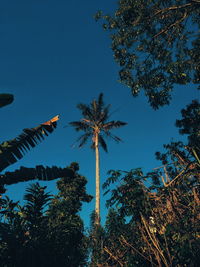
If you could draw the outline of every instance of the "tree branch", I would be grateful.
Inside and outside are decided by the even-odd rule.
[[[145,256],[141,253],[129,243],[127,241],[124,237],[125,236],[121,235],[121,240],[123,241],[126,246],[130,247],[137,253],[146,260],[150,262],[151,262],[153,265],[158,266],[155,264]]]
[[[157,16],[158,15],[166,12],[171,10],[175,10],[185,8],[192,6],[192,3],[187,3],[187,4],[180,6],[173,6],[160,10],[159,10],[152,16]],[[196,2],[199,3],[200,3],[200,2]]]
[[[174,23],[170,25],[164,29],[160,31],[160,32],[153,36],[153,38],[156,38],[162,34],[165,33],[171,28],[175,26],[184,20],[187,16],[188,15],[187,12],[185,12],[183,17],[179,20],[178,20]]]
[[[113,255],[111,251],[106,247],[104,247],[104,251],[108,253],[110,256],[112,258],[119,263],[120,266],[123,267],[124,265],[117,257]]]

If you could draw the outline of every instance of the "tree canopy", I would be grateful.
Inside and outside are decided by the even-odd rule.
[[[84,225],[78,213],[81,210],[83,202],[89,202],[93,198],[86,193],[86,178],[78,173],[79,168],[77,163],[73,163],[67,168],[75,170],[72,179],[64,177],[57,181],[58,193],[55,195],[46,192],[46,186],[40,186],[38,182],[29,186],[24,197],[25,202],[23,206],[16,202],[14,202],[7,197],[0,199],[0,256],[1,266],[8,267],[28,266],[32,267],[39,266],[70,266],[77,267],[86,266],[87,253],[86,246],[86,239],[84,233]]]
[[[193,100],[191,104],[187,105],[187,107],[181,111],[182,117],[182,119],[178,120],[176,120],[176,126],[181,129],[179,129],[179,133],[182,135],[187,135],[188,137],[189,146],[198,148],[200,154],[200,104],[198,100]]]
[[[151,0],[119,0],[118,7],[112,15],[103,15],[101,11],[96,14],[96,19],[102,18],[105,22],[103,25],[104,29],[109,30],[111,34],[112,49],[114,53],[114,58],[120,67],[119,76],[120,81],[131,89],[133,96],[137,96],[143,89],[151,106],[155,109],[170,103],[172,92],[174,85],[179,84],[184,85],[190,83],[199,84],[200,80],[200,6],[200,0],[194,0],[189,1],[183,0],[178,1],[172,0],[161,0],[157,1]]]
[[[180,133],[185,134],[188,138],[188,142],[184,143],[179,141],[164,145],[165,153],[156,153],[157,159],[161,160],[163,166],[157,168],[150,172],[146,173],[140,168],[128,170],[109,170],[107,181],[103,184],[104,194],[109,196],[107,202],[108,212],[105,227],[96,229],[92,228],[91,234],[93,241],[91,247],[93,254],[90,266],[114,266],[118,267],[127,266],[164,266],[168,267],[175,266],[190,266],[195,267],[199,265],[200,227],[199,228],[200,215],[200,193],[199,189],[200,171],[199,142],[197,142],[200,133],[198,123],[200,118],[199,107],[199,102],[195,100],[181,112],[182,117],[176,121],[176,126],[180,128]]]
[[[92,141],[91,147],[94,149],[95,147],[95,134],[98,134],[98,141],[101,146],[103,150],[107,152],[107,145],[104,137],[110,138],[117,142],[119,142],[122,140],[117,136],[114,135],[110,132],[114,129],[119,128],[127,124],[127,123],[120,121],[109,120],[111,115],[110,109],[111,105],[105,105],[103,99],[103,95],[104,94],[100,93],[98,99],[93,100],[89,105],[81,103],[76,106],[82,113],[83,117],[80,121],[76,121],[70,122],[70,125],[74,127],[76,131],[80,132],[81,131],[85,132],[77,140],[80,148],[87,142],[90,137]]]

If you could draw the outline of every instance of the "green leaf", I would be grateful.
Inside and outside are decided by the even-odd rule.
[[[36,146],[36,145],[44,139],[44,135],[48,136],[49,134],[53,132],[57,125],[57,121],[60,117],[56,116],[50,120],[46,122],[41,124],[37,127],[29,129],[24,129],[22,134],[12,140],[4,142],[0,145],[0,171],[4,170],[7,167],[12,164],[16,162],[24,156],[25,152]]]

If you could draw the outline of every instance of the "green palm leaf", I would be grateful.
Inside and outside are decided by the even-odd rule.
[[[110,115],[110,109],[111,105],[110,104],[108,105],[101,111],[100,116],[99,122],[104,123],[105,122],[109,119]]]
[[[72,121],[74,122],[70,122],[69,124],[74,127],[76,131],[86,131],[88,128],[88,126],[86,122],[84,121]]]
[[[80,136],[77,140],[78,143],[79,141],[79,147],[81,147],[87,143],[89,136],[90,138],[92,134],[89,132],[87,133],[86,133]]]
[[[86,118],[91,119],[95,118],[93,117],[94,115],[92,111],[88,105],[80,103],[80,104],[77,105],[77,108],[81,110],[82,115]]]
[[[101,146],[104,150],[104,151],[108,152],[107,147],[107,145],[103,137],[101,136],[103,135],[99,135],[99,142]]]
[[[95,116],[95,120],[98,121],[100,121],[101,116],[104,112],[103,108],[104,109],[103,93],[100,93],[100,94],[97,101],[95,99],[92,103]]]
[[[116,128],[118,128],[127,124],[127,123],[120,121],[111,121],[103,125],[104,130],[108,131],[109,130]]]
[[[98,98],[98,112],[100,113],[104,107],[103,94],[104,93],[100,93],[100,94]]]
[[[45,167],[41,165],[34,168],[19,167],[21,168],[13,172],[7,172],[4,174],[0,176],[0,193],[2,193],[6,190],[4,190],[4,185],[8,185],[15,184],[19,182],[24,182],[37,179],[38,180],[48,181],[53,180],[59,178],[65,177],[70,180],[74,177],[74,173],[75,173],[73,169],[68,167],[66,168],[60,168],[55,166],[51,167]]]
[[[60,118],[57,116],[46,122],[41,124],[37,127],[36,128],[24,129],[22,134],[21,134],[16,138],[12,140],[4,142],[0,145],[0,171],[4,170],[7,167],[12,164],[13,164],[23,157],[26,151],[27,151],[34,147],[40,142],[47,136],[51,133],[52,133],[54,129],[57,125],[57,120]]]
[[[122,141],[122,139],[117,136],[116,136],[112,134],[110,133],[112,132],[106,131],[105,130],[105,135],[110,138],[117,142],[118,143]]]

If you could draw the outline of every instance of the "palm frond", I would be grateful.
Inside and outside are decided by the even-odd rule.
[[[102,114],[101,113],[104,107],[103,94],[104,93],[100,93],[98,98],[97,109],[98,114]]]
[[[74,172],[72,168],[60,168],[55,166],[51,167],[45,167],[41,165],[40,165],[33,168],[31,168],[21,167],[17,170],[13,172],[7,172],[4,174],[0,176],[0,188],[4,186],[4,185],[8,185],[15,184],[19,182],[24,182],[37,179],[38,180],[48,181],[64,177],[68,178],[70,181],[74,176]]]
[[[118,128],[122,126],[127,125],[127,123],[126,122],[118,121],[111,121],[105,124],[104,125],[103,127],[105,131],[112,130],[110,129]]]
[[[99,135],[99,142],[101,146],[104,150],[104,151],[108,152],[107,147],[107,145],[103,137],[101,136],[103,135]]]
[[[79,147],[81,147],[87,143],[89,136],[90,138],[92,134],[93,133],[89,132],[87,133],[86,133],[80,136],[77,140],[78,144],[79,142]]]
[[[110,104],[108,105],[101,111],[99,121],[102,123],[106,122],[109,118],[110,116],[110,111],[109,113],[111,105]]]
[[[39,125],[38,127],[25,129],[24,128],[23,133],[16,138],[12,140],[4,142],[0,145],[0,171],[1,171],[10,165],[13,164],[23,157],[26,151],[27,151],[34,147],[40,142],[47,136],[51,133],[52,133],[54,129],[57,125],[57,121],[59,120],[59,116],[55,116],[55,117],[48,121]]]
[[[88,105],[81,103],[80,102],[77,106],[77,109],[78,107],[81,111],[82,115],[86,118],[93,119],[93,114],[91,109]]]
[[[110,133],[110,130],[126,125],[127,123],[120,121],[112,121],[108,122],[108,120],[110,116],[110,109],[111,105],[109,105],[105,106],[103,99],[103,93],[100,93],[97,99],[95,99],[88,105],[83,104],[79,104],[77,107],[81,110],[83,115],[85,115],[85,116],[82,120],[75,122],[71,122],[70,125],[76,127],[74,128],[78,131],[83,131],[88,134],[87,135],[83,135],[76,141],[80,141],[79,147],[83,146],[87,141],[87,138],[93,135],[94,131],[98,132],[99,136],[99,143],[106,152],[107,150],[107,146],[104,140],[104,135],[113,139],[117,142],[123,141],[120,138]],[[92,138],[92,143],[91,148],[94,149],[95,147],[94,141]]]
[[[100,121],[100,119],[102,115],[104,112],[103,110],[104,106],[103,97],[103,93],[100,93],[100,94],[97,100],[95,98],[92,102],[91,105],[91,109],[94,117],[94,121]]]
[[[112,133],[108,131],[104,131],[105,135],[110,138],[117,142],[117,143],[122,142],[122,139],[117,136],[116,136],[112,134],[110,134]]]
[[[88,131],[90,128],[88,124],[84,121],[75,121],[71,122],[68,124],[74,127],[76,131]]]
[[[103,93],[100,93],[98,99],[98,105],[99,107],[103,107],[104,105],[103,97]]]
[[[95,122],[98,121],[98,104],[96,100],[94,99],[91,104],[91,110],[93,115],[93,119]]]

